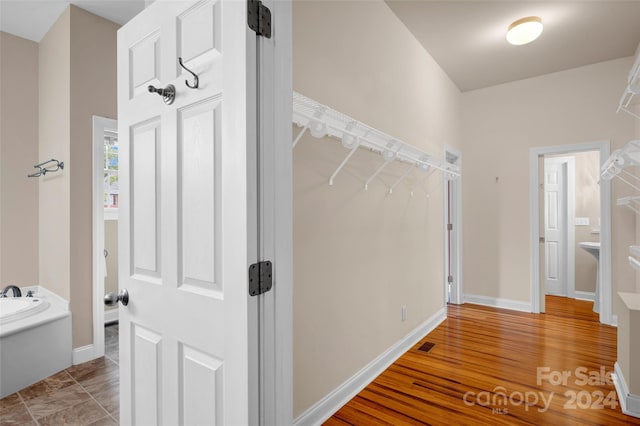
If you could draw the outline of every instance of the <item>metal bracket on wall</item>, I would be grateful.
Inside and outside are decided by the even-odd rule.
[[[271,290],[273,284],[272,277],[272,262],[268,261],[264,261],[253,264],[249,267],[249,294],[252,296],[256,296],[262,294]]]

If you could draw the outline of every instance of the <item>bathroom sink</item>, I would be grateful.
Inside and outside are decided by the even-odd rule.
[[[579,242],[578,245],[586,251],[596,258],[596,260],[599,260],[600,242]]]
[[[595,257],[597,265],[596,274],[596,285],[595,290],[593,311],[598,313],[600,311],[599,307],[600,301],[600,294],[599,271],[599,262],[600,242],[579,242],[578,245],[590,254]]]

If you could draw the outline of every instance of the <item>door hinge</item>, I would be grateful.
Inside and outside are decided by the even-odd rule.
[[[453,229],[453,224],[447,224],[447,229],[448,231],[452,231]]]
[[[271,12],[269,8],[263,5],[260,0],[248,0],[248,26],[259,36],[263,36],[267,38],[271,38]]]
[[[262,294],[271,290],[273,284],[272,277],[272,262],[268,261],[263,261],[250,265],[249,270],[249,294],[252,296],[256,296]]]
[[[453,283],[453,276],[451,275],[450,274],[447,278],[448,283]]]

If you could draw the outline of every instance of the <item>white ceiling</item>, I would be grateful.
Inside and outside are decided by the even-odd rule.
[[[442,1],[386,0],[387,4],[451,78],[461,91],[467,91],[604,61],[633,55],[640,41],[640,1],[605,0],[601,1],[586,0],[576,1],[525,1],[513,0],[491,1]],[[517,19],[533,15],[541,17],[544,25],[544,31],[538,40],[523,46],[512,46],[506,42],[505,36],[508,25]]]
[[[25,0],[0,0],[0,30],[9,33],[34,41],[39,42],[59,17],[69,4],[73,4],[97,15],[121,25],[127,22],[144,8],[146,0],[74,0],[70,1],[62,0],[41,0],[37,1]]]
[[[517,0],[480,1],[385,0],[389,6],[462,91],[467,91],[622,57],[633,55],[640,40],[640,0],[523,1]],[[144,8],[145,0],[0,0],[0,30],[39,42],[67,6],[73,4],[119,24],[124,24]],[[532,15],[541,16],[545,28],[540,38],[532,43],[524,46],[510,46],[505,39],[505,31],[509,24],[519,18]]]

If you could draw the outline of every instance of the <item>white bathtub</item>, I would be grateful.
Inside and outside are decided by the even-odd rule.
[[[5,298],[0,298],[0,324],[5,324],[22,319],[27,318],[46,309],[50,305],[47,301],[41,298],[29,297],[30,298],[24,297],[16,298],[9,297]]]
[[[38,297],[28,298],[0,298],[0,399],[70,366],[72,362],[71,325],[71,315],[68,308],[68,303],[53,293],[38,287],[30,287],[22,290],[24,295],[30,289],[34,289]]]

